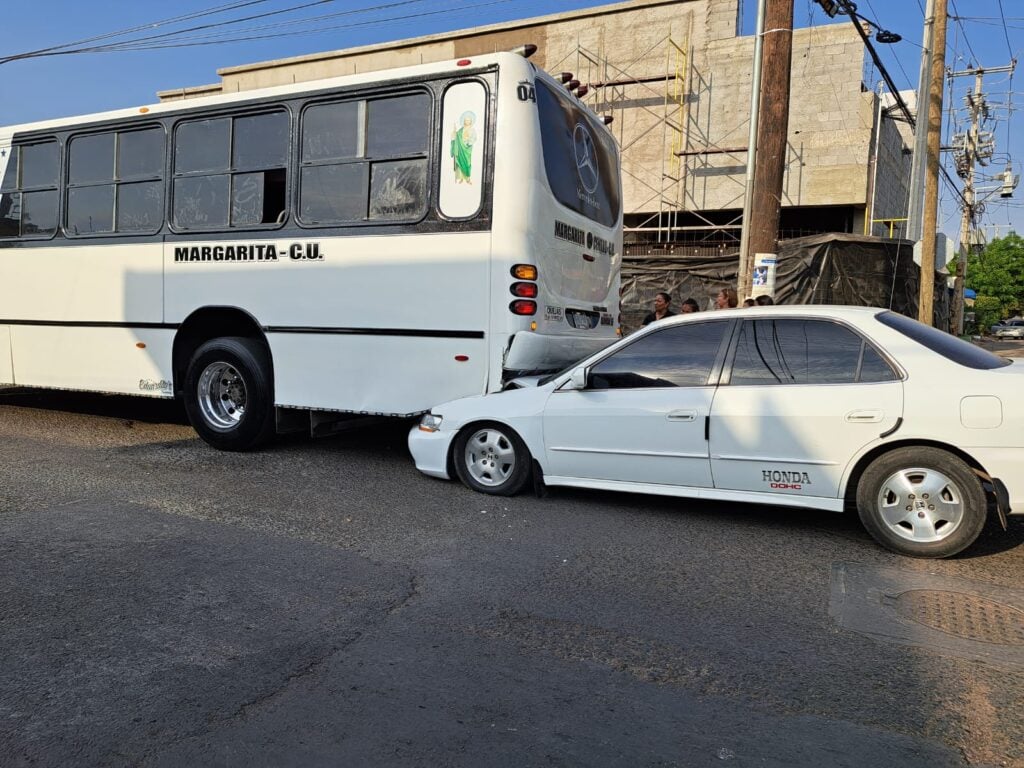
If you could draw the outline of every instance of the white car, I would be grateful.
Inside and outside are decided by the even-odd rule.
[[[457,400],[433,408],[409,434],[409,446],[418,470],[443,479],[458,476],[467,486],[487,494],[512,495],[532,481],[546,484],[663,495],[808,507],[836,511],[855,505],[866,529],[881,544],[904,555],[950,557],[975,542],[991,509],[1005,525],[1005,515],[1024,511],[1024,363],[1007,360],[896,313],[872,307],[778,306],[680,315],[655,323],[564,371],[523,388]]]

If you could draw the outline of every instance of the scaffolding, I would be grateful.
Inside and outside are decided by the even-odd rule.
[[[627,241],[648,244],[667,251],[684,242],[702,249],[723,248],[739,241],[742,211],[713,219],[700,203],[702,180],[717,170],[709,161],[708,155],[728,154],[744,165],[747,147],[721,148],[710,143],[711,115],[709,110],[711,86],[694,65],[692,41],[693,15],[681,23],[684,28],[681,39],[672,32],[637,53],[629,62],[617,64],[604,55],[603,35],[594,46],[578,45],[560,60],[548,65],[553,72],[571,68],[575,79],[589,87],[583,98],[595,112],[612,117],[611,129],[619,143],[624,181],[631,185],[634,193],[625,210]],[[737,182],[736,207],[742,209],[743,183]],[[652,162],[651,142],[660,140],[657,163]]]

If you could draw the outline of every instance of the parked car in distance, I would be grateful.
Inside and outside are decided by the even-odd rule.
[[[1005,322],[995,333],[996,337],[1002,339],[1024,339],[1024,320],[1011,320]]]
[[[886,548],[915,557],[949,557],[973,544],[991,511],[1001,518],[1024,511],[1024,361],[1013,362],[892,311],[865,307],[783,306],[681,315],[654,324],[567,369],[524,387],[437,405],[409,432],[409,446],[417,467],[430,476],[459,478],[469,487],[487,494],[512,495],[533,481],[553,485],[839,510],[855,506],[867,531]]]
[[[1015,317],[1014,318],[1002,319],[989,327],[989,332],[993,335],[997,334],[999,330],[1007,326],[1009,323],[1021,320],[1023,318]]]

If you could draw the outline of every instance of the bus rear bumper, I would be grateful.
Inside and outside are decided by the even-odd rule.
[[[513,337],[504,361],[503,369],[515,371],[553,371],[558,370],[597,352],[618,340],[617,336],[612,334],[599,337],[566,336],[535,333],[529,331],[516,333]]]

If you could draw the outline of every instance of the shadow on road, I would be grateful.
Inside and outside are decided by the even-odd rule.
[[[183,408],[178,401],[157,398],[12,387],[0,389],[0,405],[48,410],[124,419],[148,423],[165,423],[187,425],[188,421]]]

